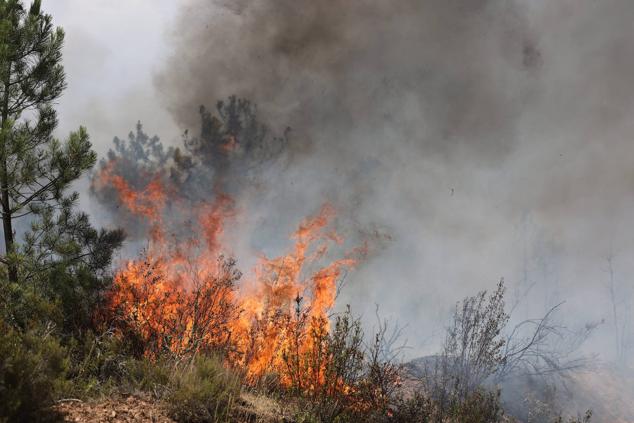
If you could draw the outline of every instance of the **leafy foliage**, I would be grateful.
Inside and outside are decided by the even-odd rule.
[[[77,193],[67,193],[70,184],[96,163],[96,155],[92,150],[86,130],[82,126],[63,143],[51,136],[58,123],[53,102],[59,98],[66,86],[64,70],[61,63],[64,34],[62,29],[53,27],[51,16],[42,12],[40,0],[35,0],[27,11],[19,0],[0,1],[0,203],[6,254],[0,261],[7,267],[7,274],[11,282],[17,282],[19,277],[28,279],[58,263],[70,263],[83,259],[96,269],[102,269],[109,264],[109,252],[120,245],[123,233],[98,233],[89,225],[87,215],[72,210],[78,199]],[[26,219],[32,224],[25,235],[23,248],[18,248],[14,224]]]
[[[66,352],[57,339],[51,335],[49,330],[32,330],[22,334],[0,321],[0,421],[31,421],[41,419],[47,415],[46,408],[52,405],[56,395],[65,390],[68,383],[65,376],[69,365]]]

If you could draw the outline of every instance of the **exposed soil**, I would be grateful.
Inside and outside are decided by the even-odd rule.
[[[175,421],[169,418],[158,402],[135,395],[128,396],[117,396],[98,400],[82,401],[75,399],[62,400],[54,407],[54,411],[62,415],[65,422],[125,423],[130,422],[175,423]],[[235,406],[233,420],[238,423],[287,423],[293,421],[287,416],[288,410],[272,399],[244,392],[241,396],[239,403]]]
[[[157,404],[137,396],[130,396],[126,397],[116,397],[85,402],[77,400],[63,400],[54,408],[64,415],[64,421],[69,422],[95,422],[124,423],[131,422],[174,423]]]

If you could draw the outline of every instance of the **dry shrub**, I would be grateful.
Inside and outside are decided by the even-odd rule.
[[[512,421],[505,416],[499,401],[499,393],[477,389],[460,402],[455,402],[448,408],[431,397],[420,392],[416,392],[408,399],[401,399],[394,408],[390,418],[384,421],[398,423],[408,423],[412,422],[427,423],[445,422],[450,423],[499,423]]]
[[[563,417],[556,418],[558,419],[553,423],[589,423],[591,420],[593,414],[591,410],[587,410],[584,415],[579,417],[572,417],[565,421]]]
[[[302,311],[298,302],[294,324],[294,331],[291,342],[283,352],[283,356],[286,366],[282,375],[283,379],[289,381],[289,391],[300,397],[308,413],[301,418],[308,421],[312,419],[322,422],[349,421],[370,421],[384,418],[388,415],[399,384],[400,367],[391,360],[384,360],[381,354],[384,339],[382,330],[376,335],[372,344],[365,347],[359,320],[353,318],[349,310],[335,317],[333,327],[329,329],[329,322],[324,319],[317,319]],[[304,326],[310,324],[310,330],[304,330]]]
[[[189,273],[190,286],[181,286],[166,276],[161,263],[148,260],[137,265],[134,270],[118,276],[127,280],[115,280],[110,296],[111,309],[109,313],[108,323],[114,327],[121,337],[128,340],[137,356],[159,357],[163,355],[170,355],[176,358],[190,356],[199,353],[217,353],[227,351],[231,343],[231,324],[238,318],[239,310],[234,297],[237,282],[241,275],[235,268],[235,261],[222,258],[218,262],[218,271],[216,275],[200,277],[195,270],[185,265],[182,270]]]

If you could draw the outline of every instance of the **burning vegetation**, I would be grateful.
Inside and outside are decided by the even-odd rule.
[[[148,183],[136,189],[118,170],[131,167],[129,159],[112,155],[93,178],[93,191],[106,197],[105,190],[115,190],[119,212],[148,227],[148,243],[139,259],[127,261],[115,274],[112,288],[107,296],[105,321],[112,322],[121,336],[135,340],[139,353],[152,358],[167,353],[180,357],[201,353],[222,352],[230,364],[243,366],[249,377],[258,377],[268,372],[286,373],[285,359],[293,341],[297,354],[304,355],[311,345],[303,340],[309,333],[329,329],[329,315],[334,304],[341,275],[356,265],[365,253],[365,248],[356,248],[343,253],[343,257],[325,263],[332,244],[341,246],[343,239],[330,227],[335,215],[334,207],[326,203],[316,215],[303,220],[292,236],[293,246],[287,254],[273,258],[261,255],[255,268],[246,278],[237,270],[235,260],[224,257],[230,249],[222,244],[225,225],[233,223],[237,213],[232,196],[219,191],[222,180],[217,182],[213,201],[194,201],[181,194],[171,172],[139,172]],[[214,138],[225,159],[221,166],[221,172],[229,172],[229,159],[237,150],[224,150],[225,140],[230,139],[235,146],[244,144],[238,134],[229,133]],[[189,220],[187,232],[173,226],[182,225],[182,220],[169,215],[175,211]],[[143,147],[144,138],[140,126],[131,148]],[[203,131],[216,120],[203,112]],[[229,104],[241,104],[251,111],[247,102],[230,99]],[[204,155],[199,165],[208,166],[207,159]],[[290,383],[290,375],[281,379],[286,384]],[[214,132],[220,133],[216,122]],[[171,158],[178,157],[177,149]],[[237,118],[230,114],[229,121]]]
[[[132,356],[151,362],[195,363],[198,357],[217,357],[225,368],[237,373],[251,390],[264,385],[297,399],[321,421],[361,418],[378,421],[505,421],[500,397],[489,385],[503,383],[509,376],[537,371],[557,376],[584,363],[554,344],[566,342],[581,343],[591,331],[569,335],[553,321],[554,308],[541,319],[524,321],[508,329],[509,316],[505,310],[503,281],[489,298],[484,292],[465,300],[457,310],[441,356],[429,363],[400,366],[395,345],[399,330],[390,334],[384,321],[370,343],[363,334],[360,322],[351,316],[350,310],[335,314],[335,303],[344,274],[361,264],[368,254],[367,242],[349,249],[344,238],[335,231],[336,207],[327,203],[315,214],[304,219],[291,235],[291,245],[285,254],[272,258],[260,253],[253,269],[243,275],[231,255],[230,228],[239,223],[241,211],[234,200],[249,183],[248,178],[240,181],[236,169],[246,170],[257,179],[257,161],[244,151],[262,151],[252,148],[239,152],[239,145],[248,144],[236,128],[253,124],[254,114],[223,114],[224,103],[219,103],[217,118],[202,109],[202,134],[214,121],[214,137],[202,137],[194,144],[185,137],[183,149],[164,150],[159,140],[146,135],[139,124],[126,143],[115,139],[115,148],[92,177],[92,193],[124,223],[142,228],[135,236],[147,239],[138,258],[120,262],[100,310],[99,323],[120,341],[125,341]],[[201,183],[212,188],[210,200],[192,185]],[[249,102],[232,98],[227,102],[254,111]],[[223,132],[224,122],[233,122],[233,131]],[[212,162],[205,151],[222,157]],[[212,147],[202,148],[204,138]]]
[[[360,326],[347,315],[337,317],[331,327],[333,309],[342,277],[361,262],[368,252],[365,245],[345,250],[344,240],[333,228],[336,212],[334,206],[325,203],[315,215],[303,220],[291,236],[292,246],[286,254],[272,258],[260,254],[254,269],[246,276],[237,270],[235,260],[228,258],[229,249],[224,243],[225,226],[234,224],[238,213],[230,195],[221,192],[217,182],[213,201],[193,201],[180,193],[171,172],[126,172],[144,176],[147,185],[131,188],[137,181],[128,181],[118,169],[129,169],[133,164],[126,158],[113,153],[94,176],[92,190],[102,198],[112,198],[112,189],[121,208],[116,211],[129,220],[140,221],[147,229],[149,240],[139,259],[126,261],[117,270],[100,319],[115,331],[115,335],[132,343],[135,354],[154,360],[167,355],[181,361],[202,354],[215,354],[223,357],[226,364],[244,373],[245,379],[254,383],[266,376],[274,375],[281,386],[301,392],[319,393],[325,398],[358,395],[365,357],[362,352]],[[130,136],[131,146],[118,144],[121,151],[131,148],[142,150],[149,138],[144,136],[139,126],[136,137]],[[169,214],[178,209],[180,218],[187,217],[189,226],[185,237],[177,226],[182,222]],[[239,135],[218,136],[220,146],[228,136],[237,146],[242,144]],[[227,155],[221,171],[228,172],[232,151],[221,150]],[[352,370],[340,360],[357,362]],[[334,248],[341,253],[340,257],[331,258]],[[396,384],[396,372],[392,371],[391,383]],[[207,166],[207,161],[187,161]],[[203,128],[210,117],[204,114]]]
[[[215,109],[199,108],[200,130],[195,134],[185,130],[180,145],[166,148],[158,137],[148,137],[140,123],[125,141],[115,137],[114,147],[90,175],[90,194],[102,208],[100,212],[120,229],[96,230],[86,214],[76,211],[77,193],[69,192],[74,181],[93,168],[97,160],[84,127],[71,134],[63,144],[52,137],[57,121],[53,106],[65,87],[61,56],[64,32],[55,28],[37,0],[28,9],[18,0],[0,1],[0,91],[5,96],[0,108],[0,204],[6,255],[0,257],[0,421],[37,421],[76,411],[71,405],[110,394],[115,408],[126,415],[151,404],[159,406],[143,415],[182,422],[310,422],[443,423],[562,422],[561,412],[548,389],[566,384],[574,370],[586,369],[591,361],[577,351],[600,323],[589,323],[577,331],[561,325],[556,316],[560,303],[540,317],[514,322],[506,308],[504,280],[489,295],[485,290],[457,304],[439,354],[401,364],[400,330],[378,317],[374,334],[364,334],[362,322],[346,307],[336,304],[345,276],[365,263],[373,247],[372,231],[359,231],[361,238],[342,232],[339,202],[324,194],[319,209],[295,224],[287,246],[274,255],[250,246],[254,265],[239,271],[234,234],[251,211],[245,198],[260,200],[268,169],[284,169],[293,150],[289,127],[277,134],[261,120],[254,102],[233,96],[217,103]],[[545,386],[542,397],[517,410],[506,406],[504,388],[520,379],[531,385],[537,377]],[[588,422],[593,414],[589,411],[570,422]],[[615,283],[612,277],[609,286],[615,301]],[[128,396],[123,407],[117,396]],[[616,343],[625,351],[620,334]]]
[[[153,358],[167,353],[180,357],[201,353],[222,352],[231,364],[244,366],[249,376],[258,377],[268,372],[285,373],[284,357],[295,340],[299,355],[303,355],[310,346],[296,343],[310,332],[329,329],[329,314],[334,304],[338,282],[343,272],[355,266],[362,253],[359,249],[351,251],[345,257],[324,265],[318,263],[327,255],[329,244],[342,242],[341,237],[327,228],[334,216],[334,209],[326,204],[317,215],[306,219],[293,235],[294,245],[290,253],[274,258],[261,257],[250,280],[240,281],[242,275],[235,267],[235,261],[224,257],[221,241],[224,224],[235,215],[229,195],[219,195],[212,205],[202,205],[194,214],[199,216],[196,233],[200,233],[202,239],[177,240],[167,232],[162,216],[166,197],[158,182],[153,181],[142,191],[134,192],[120,176],[110,174],[110,166],[106,166],[95,182],[97,189],[101,186],[115,186],[124,205],[135,215],[148,219],[151,238],[140,259],[128,261],[117,272],[107,299],[105,318],[112,321],[120,335],[136,341],[140,353]]]

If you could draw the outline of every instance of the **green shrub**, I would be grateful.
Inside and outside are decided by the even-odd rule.
[[[65,395],[75,398],[89,398],[102,395],[107,395],[120,386],[123,380],[127,380],[127,369],[126,364],[133,359],[129,356],[125,343],[108,332],[97,335],[89,329],[66,339],[70,354],[71,362],[69,373],[70,389]]]
[[[174,369],[171,383],[165,399],[168,411],[171,417],[180,422],[221,422],[229,420],[231,410],[240,393],[240,381],[215,357],[199,357],[191,363],[181,368]]]
[[[68,360],[66,351],[55,338],[43,331],[31,331],[24,334],[19,333],[8,325],[0,324],[0,421],[35,421],[44,419],[51,412],[46,410],[54,401],[57,395],[67,389],[66,373],[68,368]]]
[[[24,332],[30,329],[38,328],[44,325],[54,324],[57,328],[63,320],[63,314],[58,304],[50,299],[45,298],[37,288],[30,284],[9,283],[0,276],[0,321]]]
[[[90,329],[94,329],[95,312],[100,309],[103,292],[111,283],[111,279],[104,277],[99,277],[83,266],[73,271],[61,265],[53,268],[49,271],[40,275],[34,283],[36,290],[50,302],[56,304],[60,312],[59,327],[61,333],[76,335],[81,332]]]
[[[158,398],[162,398],[174,377],[175,370],[174,365],[166,361],[153,361],[145,359],[132,359],[128,360],[123,363],[124,373],[123,379],[121,382],[122,388],[134,391],[139,391],[149,393]]]

